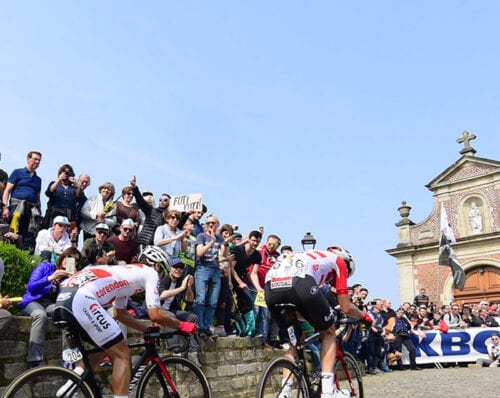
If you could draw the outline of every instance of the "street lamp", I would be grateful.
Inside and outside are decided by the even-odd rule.
[[[317,242],[313,235],[309,232],[307,232],[301,242],[302,245],[304,250],[310,250],[308,249],[314,250],[316,243]]]

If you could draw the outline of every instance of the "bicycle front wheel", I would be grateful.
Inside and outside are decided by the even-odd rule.
[[[334,368],[336,388],[350,394],[351,397],[363,398],[364,393],[363,392],[362,376],[357,361],[352,354],[346,352],[343,354],[344,360],[337,358],[335,364],[335,368]]]
[[[309,393],[306,381],[300,368],[292,361],[286,358],[281,357],[270,361],[262,373],[258,382],[256,392],[256,398],[276,398],[280,397],[303,398],[309,398]]]
[[[163,374],[158,364],[152,363],[145,371],[138,383],[136,397],[139,398],[168,398],[172,397],[189,398],[211,398],[211,393],[208,381],[202,371],[191,361],[183,357],[168,356],[161,359],[166,368],[171,380],[170,382]]]
[[[78,375],[70,370],[56,366],[42,366],[25,371],[11,382],[4,393],[3,398],[71,398],[95,398],[94,394],[86,382],[81,379]]]

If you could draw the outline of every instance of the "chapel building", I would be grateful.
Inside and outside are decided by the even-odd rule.
[[[398,242],[396,248],[388,249],[387,253],[396,258],[399,277],[400,302],[408,301],[412,302],[419,289],[424,288],[431,301],[438,305],[449,304],[454,301],[461,305],[477,303],[483,300],[500,303],[500,161],[478,157],[469,142],[477,137],[464,130],[463,136],[456,141],[464,146],[460,151],[461,157],[425,186],[434,194],[434,207],[428,217],[420,223],[415,223],[409,218],[411,208],[404,200],[398,210],[402,218],[396,225],[398,232]],[[438,265],[438,255],[440,236],[440,220],[442,203],[446,211],[448,219],[457,241],[452,246],[457,258],[465,272],[466,278],[463,290],[455,289],[450,266]]]

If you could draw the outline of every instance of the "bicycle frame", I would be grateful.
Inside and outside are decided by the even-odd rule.
[[[163,388],[166,389],[167,384],[174,393],[177,394],[177,389],[156,348],[156,343],[159,338],[168,338],[173,336],[176,332],[156,332],[149,334],[148,338],[141,342],[127,344],[130,349],[136,348],[145,347],[138,361],[133,368],[131,372],[131,380],[129,386],[129,393],[133,391],[149,364],[155,362],[158,366],[164,378],[160,378]],[[69,339],[73,342],[72,346],[78,348],[82,354],[82,359],[86,369],[80,377],[81,382],[86,381],[97,398],[101,398],[102,394],[101,389],[90,364],[90,355],[93,353],[100,353],[105,352],[99,348],[85,349],[80,334],[70,331]],[[186,350],[189,344],[189,339],[186,339],[186,343],[182,350]]]

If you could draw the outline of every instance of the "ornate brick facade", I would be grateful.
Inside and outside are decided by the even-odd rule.
[[[434,206],[429,216],[418,225],[409,219],[410,208],[405,201],[399,209],[402,218],[397,224],[399,240],[396,248],[386,250],[390,255],[396,258],[399,275],[401,301],[411,301],[420,288],[426,288],[432,302],[445,305],[454,300],[472,303],[485,299],[491,301],[500,301],[500,162],[475,156],[476,151],[470,146],[468,141],[476,137],[464,132],[465,146],[459,159],[425,186],[434,194]],[[466,273],[466,284],[462,291],[454,288],[449,266],[438,266],[438,248],[440,236],[440,220],[441,204],[444,204],[448,218],[457,240],[453,248]],[[471,217],[472,211],[476,206],[481,215],[475,217]]]

